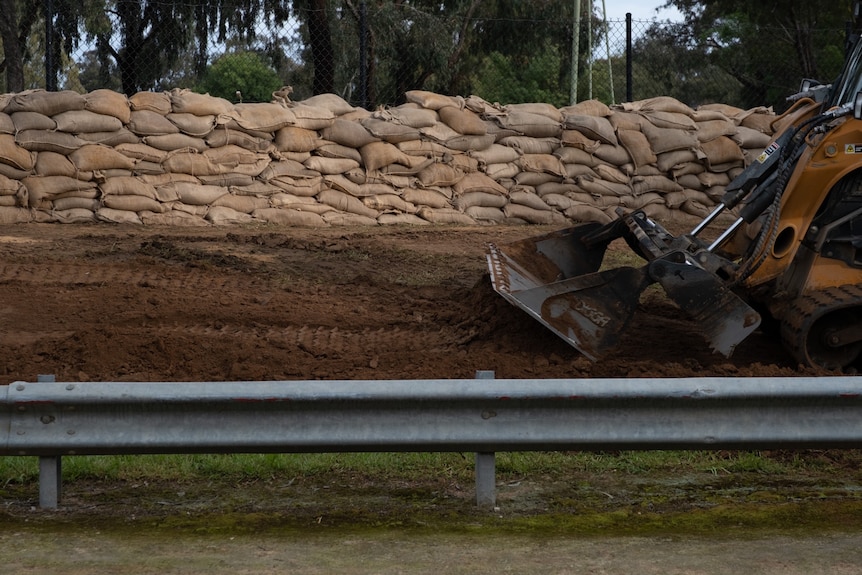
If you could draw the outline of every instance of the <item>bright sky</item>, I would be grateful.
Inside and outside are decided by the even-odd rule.
[[[673,20],[679,19],[679,12],[675,9],[655,11],[657,8],[665,3],[664,0],[643,0],[639,1],[623,0],[604,0],[604,5],[607,12],[607,20],[624,20],[627,12],[631,12],[633,20],[650,20],[654,19],[664,20],[668,19]],[[593,0],[594,11],[601,13],[602,9],[602,0]]]

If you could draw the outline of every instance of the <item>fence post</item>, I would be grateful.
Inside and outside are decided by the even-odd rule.
[[[632,75],[632,15],[630,12],[626,14],[626,94],[626,102],[633,102]]]
[[[496,505],[495,480],[495,452],[477,452],[475,455],[475,476],[476,506],[488,510],[493,510]],[[488,371],[480,370],[476,372],[476,379],[495,379],[495,371]]]
[[[45,509],[54,509],[58,508],[62,489],[62,463],[61,456],[39,456],[39,507]],[[37,375],[37,382],[55,382],[55,376],[53,375]]]

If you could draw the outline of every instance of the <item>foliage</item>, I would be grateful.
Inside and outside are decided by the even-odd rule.
[[[829,82],[839,73],[845,44],[845,22],[850,19],[850,2],[836,2],[832,0],[783,0],[768,3],[739,0],[668,0],[666,5],[678,8],[684,16],[684,24],[675,27],[667,40],[687,53],[690,60],[705,69],[711,65],[723,71],[739,86],[738,99],[732,102],[745,107],[767,104],[782,108],[785,97],[794,92],[802,78],[815,78]]]
[[[531,58],[526,59],[513,56],[508,57],[496,51],[486,57],[476,78],[473,82],[473,90],[487,100],[504,104],[528,102],[545,102],[561,107],[568,103],[569,94],[561,89],[557,80],[560,67],[561,56],[555,46],[546,45],[543,51]]]
[[[268,65],[260,55],[254,52],[238,52],[225,54],[218,58],[207,71],[197,87],[197,91],[234,101],[241,100],[247,102],[267,102],[271,100],[273,92],[282,87],[281,79],[272,67]]]

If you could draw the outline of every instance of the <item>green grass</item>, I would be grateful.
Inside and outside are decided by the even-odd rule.
[[[68,456],[63,458],[63,476],[65,480],[108,480],[135,481],[148,479],[165,481],[223,479],[246,480],[267,480],[277,476],[325,477],[330,475],[359,474],[381,481],[391,480],[420,481],[430,476],[470,480],[474,475],[473,453],[328,453],[321,454],[159,455],[109,456]],[[855,451],[817,452],[774,452],[644,451],[604,453],[530,452],[497,453],[496,458],[497,474],[501,477],[559,476],[612,473],[631,476],[680,472],[714,474],[754,473],[765,475],[779,475],[806,471],[824,473],[839,469],[860,469],[862,454]],[[31,482],[38,479],[38,459],[34,457],[9,457],[0,457],[0,485]]]

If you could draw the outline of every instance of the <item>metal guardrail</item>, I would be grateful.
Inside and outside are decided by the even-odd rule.
[[[477,452],[477,504],[494,506],[494,452],[508,451],[658,449],[862,448],[862,377],[797,378],[570,379],[560,380],[493,379],[493,372],[477,372],[477,379],[362,381],[187,382],[134,383],[118,382],[16,382],[0,390],[0,456],[40,455],[40,505],[55,508],[60,496],[60,457],[68,455],[98,454],[398,451],[423,452]]]

